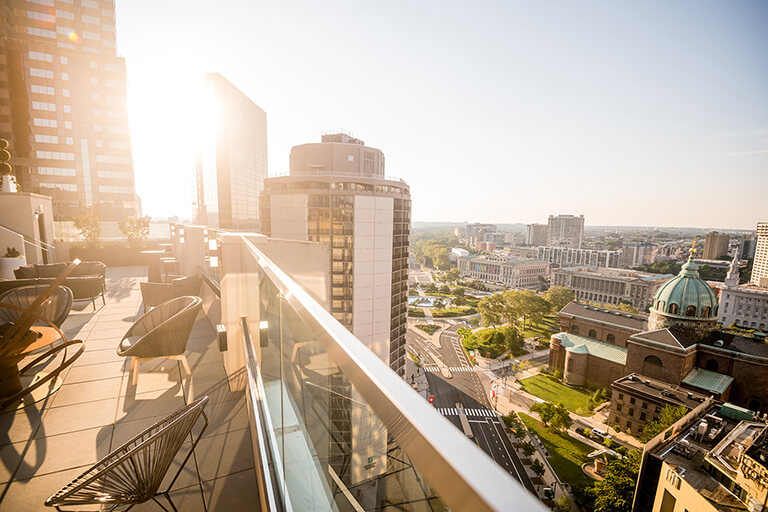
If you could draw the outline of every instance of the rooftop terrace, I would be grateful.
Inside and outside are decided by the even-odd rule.
[[[85,340],[85,352],[63,374],[62,387],[46,399],[14,412],[0,414],[0,509],[12,511],[53,510],[42,505],[49,496],[124,442],[177,409],[203,395],[210,396],[206,411],[210,423],[192,458],[188,461],[171,494],[178,509],[191,512],[211,510],[258,510],[258,496],[244,391],[230,392],[214,329],[205,317],[198,319],[188,342],[186,356],[192,371],[191,377],[180,371],[177,361],[159,360],[143,363],[136,387],[130,384],[128,361],[116,354],[116,346],[142,309],[139,282],[146,279],[146,267],[118,267],[107,269],[106,305],[93,311],[90,303],[76,303],[62,329],[69,338]],[[148,502],[132,510],[160,510],[154,503]],[[179,464],[186,453],[183,447],[175,462]]]

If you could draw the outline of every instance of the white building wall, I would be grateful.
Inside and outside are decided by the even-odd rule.
[[[385,362],[389,365],[391,307],[392,249],[394,199],[385,197],[356,196],[354,207],[353,305],[353,333]]]
[[[305,194],[275,194],[271,196],[271,211],[279,213],[273,213],[271,217],[271,238],[297,240],[308,240],[308,196]]]

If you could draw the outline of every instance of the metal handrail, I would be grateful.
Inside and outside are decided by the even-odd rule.
[[[544,510],[542,504],[432,407],[402,379],[251,242],[244,236],[240,236],[252,257],[280,292],[288,304],[312,331],[331,359],[370,406],[395,440],[406,452],[419,472],[437,491],[443,501],[453,510],[492,511],[527,510]]]
[[[18,236],[22,238],[22,242],[37,248],[43,251],[46,251],[50,253],[51,250],[55,250],[55,246],[47,243],[40,240],[32,239],[34,241],[29,241],[23,234],[16,231],[1,224],[0,223],[0,228],[6,231]],[[43,245],[37,245],[37,243],[41,244]],[[41,246],[45,245],[46,247]]]

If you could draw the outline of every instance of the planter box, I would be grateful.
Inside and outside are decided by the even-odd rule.
[[[17,258],[0,257],[0,279],[15,279],[14,270],[22,266],[26,265],[26,260],[24,256],[16,257]]]

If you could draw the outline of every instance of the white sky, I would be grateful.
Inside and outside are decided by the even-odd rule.
[[[196,86],[206,70],[220,72],[268,112],[269,172],[287,172],[290,146],[319,140],[321,130],[344,127],[386,154],[388,175],[403,177],[411,185],[414,221],[544,222],[549,213],[584,213],[587,225],[634,225],[747,228],[768,219],[768,30],[768,3],[757,1],[509,2],[404,2],[196,0],[117,0],[118,52],[127,59],[129,112],[138,191],[149,216],[190,215],[194,180],[193,153],[201,144],[200,107]]]

